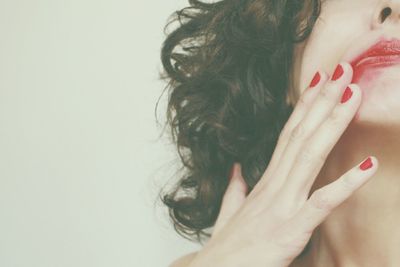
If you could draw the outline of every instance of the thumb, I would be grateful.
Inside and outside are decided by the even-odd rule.
[[[239,209],[245,201],[248,189],[248,187],[242,175],[241,170],[241,165],[238,163],[234,163],[231,170],[231,176],[229,184],[224,194],[222,202],[221,207],[214,229],[214,233],[219,231],[231,218]]]

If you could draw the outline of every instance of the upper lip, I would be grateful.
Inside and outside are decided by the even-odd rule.
[[[394,39],[380,38],[378,42],[376,42],[371,46],[367,49],[363,51],[353,58],[350,62],[353,67],[357,67],[357,66],[363,59],[377,57],[382,57],[399,56],[400,54],[400,39]]]

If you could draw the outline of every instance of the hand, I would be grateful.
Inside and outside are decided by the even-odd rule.
[[[268,167],[250,194],[246,197],[248,188],[241,175],[241,165],[234,164],[233,176],[223,198],[222,206],[211,237],[207,244],[198,253],[190,265],[192,267],[207,267],[211,266],[226,267],[250,266],[255,267],[279,267],[288,266],[301,252],[309,240],[314,229],[340,204],[348,198],[359,188],[369,180],[377,170],[378,162],[372,155],[363,165],[363,170],[357,165],[350,169],[335,181],[317,190],[308,198],[312,186],[328,155],[356,113],[360,105],[362,92],[356,84],[350,84],[353,73],[350,63],[342,62],[330,79],[325,72],[319,71],[321,81],[313,87],[309,86],[302,94],[291,115],[280,134],[277,144]],[[343,95],[351,97],[344,103],[340,103]]]

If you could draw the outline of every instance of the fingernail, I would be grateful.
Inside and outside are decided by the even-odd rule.
[[[316,73],[313,78],[311,82],[310,83],[309,87],[311,88],[314,87],[320,82],[321,76],[319,72],[316,72]]]
[[[350,87],[347,87],[344,92],[341,99],[341,103],[345,103],[346,102],[350,99],[353,94],[353,92]]]
[[[364,162],[360,164],[359,168],[362,170],[366,170],[372,167],[373,165],[371,158],[372,157],[368,157]]]
[[[343,68],[341,64],[338,64],[334,72],[334,73],[331,78],[332,81],[336,81],[338,79],[342,76],[344,72]]]

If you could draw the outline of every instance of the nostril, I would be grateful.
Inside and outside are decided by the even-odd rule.
[[[387,18],[388,17],[391,15],[392,11],[393,10],[389,7],[384,8],[381,12],[380,19],[381,23],[383,23]]]

